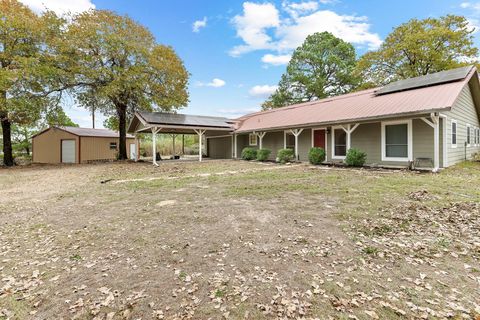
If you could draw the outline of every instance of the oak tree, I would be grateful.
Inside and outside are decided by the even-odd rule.
[[[477,62],[478,51],[473,42],[473,29],[463,16],[447,15],[439,18],[429,18],[421,20],[413,19],[395,28],[387,37],[378,50],[369,52],[361,57],[354,73],[362,79],[364,88],[383,85],[393,81],[424,75],[458,67]]]
[[[126,124],[128,116],[138,109],[172,111],[187,105],[188,101],[187,86],[189,75],[181,60],[171,47],[157,44],[154,37],[148,29],[126,16],[121,16],[107,10],[91,10],[75,16],[70,24],[61,48],[61,54],[65,59],[65,64],[69,68],[68,73],[72,75],[68,82],[72,84],[72,92],[79,104],[87,108],[102,112],[107,116],[113,116],[117,118],[120,137],[119,150],[119,159],[127,159],[126,144]]]

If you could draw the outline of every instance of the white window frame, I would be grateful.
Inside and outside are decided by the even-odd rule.
[[[405,120],[391,121],[381,122],[381,143],[382,161],[401,162],[405,162],[412,161],[413,157],[413,142],[412,123],[412,119],[407,119],[409,120]],[[401,124],[407,124],[407,157],[386,157],[386,126],[393,125],[399,125]]]
[[[252,133],[250,133],[249,136],[249,146],[257,146],[258,144],[258,136],[256,134]],[[255,141],[254,145],[252,142],[252,137],[254,137]]]
[[[458,124],[457,120],[452,119],[451,122],[451,128],[450,132],[451,146],[453,148],[457,148],[458,142]],[[455,138],[456,136],[455,143],[454,145],[453,141],[453,123],[455,123],[455,129],[456,127],[455,134]]]
[[[335,130],[338,129],[342,129],[345,133],[347,136],[347,132],[346,132],[344,127],[342,126],[332,126],[331,133],[332,151],[332,159],[340,160],[344,160],[346,158],[346,154],[345,156],[337,155],[335,153]],[[348,152],[348,138],[346,135],[346,152]]]
[[[471,147],[472,142],[471,140],[472,126],[470,124],[466,124],[466,139],[465,141],[467,145],[467,147]]]

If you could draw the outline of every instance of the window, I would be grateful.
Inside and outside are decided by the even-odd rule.
[[[116,150],[117,148],[117,143],[115,142],[110,142],[110,150]]]
[[[457,147],[457,122],[454,120],[452,120],[451,125],[451,142],[453,148]]]
[[[471,142],[471,129],[470,125],[467,125],[467,136],[466,138],[467,146],[470,146]]]
[[[257,135],[252,133],[250,134],[249,135],[249,145],[252,146],[256,146],[257,144]]]
[[[477,144],[479,144],[480,146],[480,129],[477,129]]]
[[[295,149],[295,137],[290,131],[286,131],[285,134],[285,148],[290,149]]]
[[[346,156],[347,146],[347,135],[344,129],[342,128],[334,128],[333,131],[333,135],[334,157],[338,157],[342,158]]]
[[[406,121],[399,121],[382,123],[382,161],[407,161],[411,160],[412,150],[412,146],[411,119]]]

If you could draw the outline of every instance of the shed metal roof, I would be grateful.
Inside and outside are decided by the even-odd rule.
[[[119,138],[119,133],[115,131],[107,129],[103,129],[83,128],[79,127],[59,126],[53,126],[42,131],[32,137],[32,138],[41,134],[53,128],[59,129],[67,132],[77,136],[86,137],[100,137],[115,138]],[[127,138],[134,138],[134,135],[127,134]]]

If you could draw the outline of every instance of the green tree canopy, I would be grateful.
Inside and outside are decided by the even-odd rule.
[[[187,86],[189,75],[180,59],[171,47],[157,44],[152,34],[145,28],[126,16],[120,16],[112,12],[103,10],[92,10],[75,16],[68,28],[65,40],[59,48],[72,77],[67,81],[72,84],[73,94],[79,103],[90,110],[94,109],[102,112],[106,115],[117,117],[120,136],[119,151],[119,159],[126,159],[126,123],[127,115],[133,113],[136,109],[172,111],[184,106],[188,103],[188,97]]]
[[[59,35],[62,21],[50,11],[41,16],[37,16],[28,8],[16,0],[0,0],[0,120],[2,127],[2,131],[4,158],[4,164],[8,166],[13,165],[11,130],[12,125],[25,126],[33,126],[41,117],[42,113],[57,103],[59,99],[58,95],[51,95],[53,86],[58,85],[54,61],[55,57],[49,49],[48,42]]]
[[[438,18],[428,18],[423,20],[413,19],[399,26],[392,31],[378,50],[366,53],[359,61],[355,73],[359,77],[364,80],[363,87],[381,86],[392,81],[414,77],[458,67],[463,65],[477,63],[478,50],[473,43],[473,30],[464,17],[451,15]]]
[[[332,34],[327,32],[313,34],[307,37],[303,44],[295,50],[285,72],[282,76],[277,89],[262,106],[263,109],[275,108],[297,103],[306,102],[331,96],[347,93],[354,89],[357,82],[355,78],[351,75],[356,63],[356,56],[354,47],[350,44],[336,37]]]

